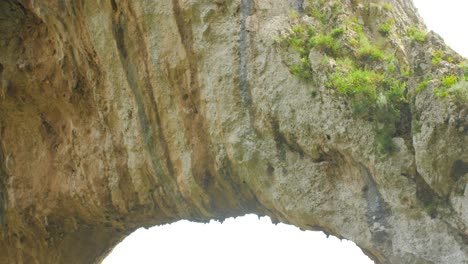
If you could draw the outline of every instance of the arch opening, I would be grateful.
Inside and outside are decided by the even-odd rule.
[[[328,237],[323,232],[311,231],[302,231],[294,226],[283,224],[274,225],[269,217],[261,217],[251,214],[242,217],[226,219],[223,223],[213,220],[206,224],[189,222],[184,220],[172,224],[161,226],[156,226],[149,229],[140,228],[128,236],[104,259],[103,264],[139,263],[140,264],[155,263],[155,259],[160,263],[202,263],[206,264],[217,263],[235,264],[242,263],[318,263],[355,263],[370,264],[374,263],[370,258],[366,256],[358,246],[349,240],[341,240],[333,236]]]

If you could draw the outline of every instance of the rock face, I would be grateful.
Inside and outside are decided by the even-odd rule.
[[[468,263],[468,124],[467,105],[434,95],[442,77],[450,73],[461,76],[460,57],[447,47],[437,35],[430,33],[421,40],[408,30],[425,30],[410,0],[362,1],[343,0],[338,12],[331,1],[274,0],[138,0],[75,1],[1,0],[0,8],[0,263],[99,263],[114,245],[138,227],[158,225],[184,219],[204,221],[254,213],[309,230],[321,230],[353,241],[377,263]],[[318,50],[307,51],[313,83],[292,75],[291,63],[299,59],[296,51],[277,42],[288,37],[295,25],[316,26],[320,17],[326,21],[344,21],[361,25],[371,42],[386,41],[400,63],[408,68],[399,80],[406,83],[405,95],[408,100],[399,117],[400,127],[390,137],[393,151],[379,151],[375,122],[353,115],[346,98],[325,85],[337,61]],[[394,26],[380,37],[377,27],[384,17]],[[416,92],[422,80],[429,75],[433,76],[426,89]],[[440,63],[431,61],[439,48],[445,54]],[[375,67],[385,64],[380,60]]]

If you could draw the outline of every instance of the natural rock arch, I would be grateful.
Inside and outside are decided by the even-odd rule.
[[[228,0],[156,1],[66,1],[6,0],[0,2],[0,252],[5,263],[98,263],[111,247],[137,227],[157,225],[183,219],[198,221],[254,213],[310,230],[318,229],[353,241],[378,263],[461,263],[467,259],[467,130],[466,107],[434,96],[437,80],[419,94],[414,91],[427,73],[462,71],[458,65],[446,62],[436,66],[431,64],[431,52],[441,48],[455,60],[462,61],[435,33],[429,33],[424,44],[404,35],[409,27],[425,29],[410,0],[387,0],[387,13],[396,24],[396,33],[390,39],[396,55],[415,74],[406,77],[407,93],[414,94],[413,103],[403,117],[407,128],[394,135],[395,152],[383,154],[375,150],[377,136],[370,121],[351,116],[345,100],[323,86],[313,86],[318,96],[310,97],[311,85],[292,75],[287,65],[295,54],[278,46],[274,38],[286,35],[297,20],[312,24],[317,22],[307,14],[309,1]],[[383,1],[342,1],[342,20],[357,11],[377,20],[383,11]],[[316,66],[317,78],[325,78],[326,71]],[[377,31],[364,20],[370,35]],[[332,9],[326,1],[322,7]]]

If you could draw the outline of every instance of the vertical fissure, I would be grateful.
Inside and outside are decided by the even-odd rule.
[[[252,15],[253,9],[253,0],[242,0],[241,13],[240,25],[239,48],[239,68],[238,72],[239,78],[239,86],[241,99],[243,105],[249,107],[252,103],[250,88],[249,89],[247,58],[248,54],[247,50],[248,46],[247,40],[248,36],[247,31],[247,21],[248,17]]]
[[[386,245],[390,246],[392,242],[392,239],[388,231],[389,226],[388,225],[386,217],[387,217],[387,206],[382,196],[377,187],[377,184],[373,178],[369,170],[365,166],[361,164],[360,166],[361,174],[364,178],[366,184],[365,193],[365,198],[367,202],[367,221],[372,235],[372,239],[377,242],[376,245]]]
[[[138,58],[130,58],[125,36],[128,30],[128,22],[118,5],[114,0],[110,0],[114,14],[112,23],[113,29],[113,34],[121,62],[126,75],[125,77],[134,97],[137,109],[138,119],[145,146],[149,156],[154,175],[155,184],[160,187],[164,181],[168,186],[175,185],[176,189],[178,186],[171,177],[173,173],[172,163],[168,160],[170,159],[167,145],[161,131],[161,123],[157,106],[154,97],[151,84],[148,76],[144,77],[144,83],[140,86],[138,79],[138,71],[133,60],[138,60]],[[165,156],[168,173],[165,172],[162,163],[160,162],[158,152],[155,145],[155,140],[159,140],[160,146]],[[151,116],[146,112],[145,105],[150,105],[155,113],[155,125],[159,128],[160,132],[156,133],[152,127]],[[174,206],[164,205],[165,201],[158,201],[158,205],[163,208],[166,214],[176,214]],[[179,201],[184,200],[177,193],[175,198]],[[143,91],[147,92],[149,96],[143,96]],[[151,100],[150,104],[146,104],[145,100]],[[148,74],[148,68],[145,72]],[[146,90],[141,89],[146,88]]]
[[[144,137],[144,141],[151,158],[151,159],[156,175],[164,175],[164,174],[157,159],[156,151],[154,148],[153,136],[150,130],[149,120],[144,108],[143,99],[137,83],[137,72],[134,66],[128,57],[128,53],[127,49],[125,45],[124,34],[120,14],[118,20],[114,24],[114,28],[113,30],[114,36],[117,46],[122,64],[125,68],[126,78],[134,96],[137,106],[140,125]]]

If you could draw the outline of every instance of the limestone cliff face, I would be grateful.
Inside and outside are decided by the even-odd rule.
[[[353,241],[378,263],[468,263],[468,124],[467,105],[433,95],[445,73],[461,75],[460,57],[448,48],[436,34],[429,33],[422,42],[406,34],[409,29],[425,31],[410,0],[362,1],[343,1],[338,13],[333,13],[332,1],[277,0],[138,0],[75,1],[1,0],[0,7],[0,263],[98,263],[116,243],[138,227],[157,225],[183,219],[202,221],[254,213],[309,230],[321,230]],[[278,43],[278,39],[287,38],[296,25],[318,26],[320,14],[331,14],[323,21],[353,21],[361,26],[371,42],[383,41],[375,26],[387,19],[394,25],[385,35],[387,47],[399,61],[398,68],[408,67],[398,80],[406,84],[405,95],[408,101],[400,114],[398,128],[390,134],[394,150],[384,153],[378,150],[378,135],[374,122],[353,115],[347,99],[326,86],[337,61],[319,51],[307,51],[313,83],[292,75],[291,63],[300,59],[295,51]],[[446,54],[441,62],[433,63],[434,52],[440,49]],[[434,76],[425,89],[416,92],[425,76]],[[310,15],[313,8],[318,8],[317,16]]]

